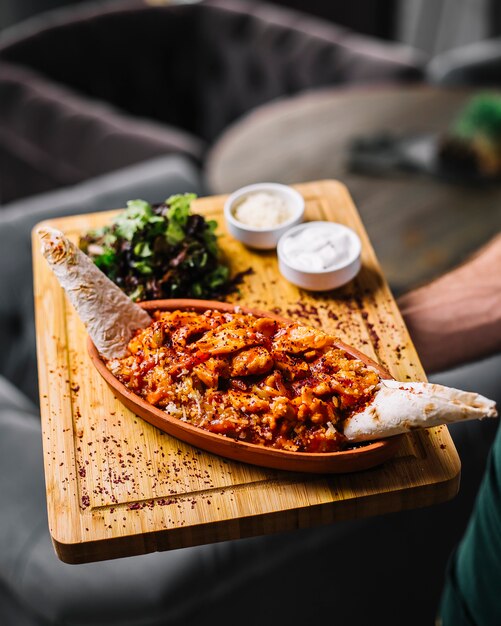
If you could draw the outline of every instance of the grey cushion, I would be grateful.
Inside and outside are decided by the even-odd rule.
[[[213,562],[207,555],[211,548],[180,550],[163,555],[155,554],[109,562],[76,566],[65,565],[57,559],[48,533],[45,500],[40,424],[34,406],[4,379],[0,377],[0,585],[0,600],[3,593],[12,595],[11,602],[28,623],[73,624],[111,625],[148,624],[183,623],[182,618],[195,608],[204,595],[198,591],[206,588]],[[5,626],[18,626],[21,616],[9,625],[5,620],[10,613],[4,613],[0,603],[0,622]]]
[[[14,581],[19,577],[22,567],[21,563],[37,528],[43,525],[45,504],[40,425],[36,407],[5,379],[0,376],[0,490],[2,505],[0,509],[0,549],[3,581]]]
[[[66,186],[155,157],[170,154],[184,155],[196,163],[200,162],[205,148],[204,142],[184,131],[151,121],[136,119],[122,114],[110,105],[77,95],[67,88],[56,84],[32,71],[0,62],[0,204],[52,189]]]
[[[172,193],[194,192],[203,195],[204,189],[198,170],[189,162],[180,156],[168,156],[155,159],[102,176],[73,187],[32,197],[6,205],[0,212],[0,344],[0,373],[11,381],[36,402],[37,394],[31,258],[31,230],[36,223],[49,218],[123,207],[128,199],[141,198],[154,202],[162,201]]]

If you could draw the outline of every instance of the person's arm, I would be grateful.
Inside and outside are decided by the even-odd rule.
[[[399,306],[423,365],[427,373],[439,371],[488,356],[501,350],[501,234],[499,234],[466,263],[427,285],[417,289],[401,297],[398,301]]]

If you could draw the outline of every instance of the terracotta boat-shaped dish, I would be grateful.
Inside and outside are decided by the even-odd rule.
[[[108,385],[124,405],[140,417],[161,430],[185,442],[204,450],[230,459],[264,467],[298,472],[321,473],[340,473],[360,471],[379,465],[390,458],[396,453],[401,441],[401,435],[357,446],[340,452],[318,453],[292,452],[243,442],[199,428],[169,415],[132,392],[109,371],[90,338],[88,347],[91,360]],[[142,308],[149,312],[157,311],[187,310],[201,312],[210,309],[229,312],[235,312],[236,307],[240,311],[262,317],[271,317],[284,322],[284,318],[269,313],[225,303],[211,301],[181,300],[160,300],[141,303]],[[350,354],[375,368],[382,378],[389,379],[391,375],[376,362],[357,350],[340,341],[336,345]]]

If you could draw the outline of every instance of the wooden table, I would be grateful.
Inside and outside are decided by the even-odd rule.
[[[131,413],[113,395],[94,368],[86,351],[86,332],[41,254],[34,234],[35,305],[44,454],[49,524],[56,552],[65,562],[80,563],[269,533],[434,504],[453,497],[459,487],[460,462],[446,427],[405,435],[395,458],[378,467],[355,474],[331,475],[306,475],[259,468],[210,455],[168,436]],[[363,267],[356,280],[342,289],[315,296],[294,288],[278,275],[276,256],[271,252],[251,252],[226,234],[222,217],[223,196],[197,200],[195,210],[208,217],[218,219],[222,233],[220,243],[235,272],[253,266],[254,272],[242,286],[239,302],[325,328],[384,364],[397,380],[424,379],[424,373],[348,192],[339,182],[329,181],[297,186],[306,199],[306,218],[336,220],[357,230],[363,241]],[[80,233],[109,222],[110,212],[52,220],[51,224],[76,241]]]
[[[458,111],[473,92],[469,90],[449,90],[423,87],[415,88],[392,87],[388,88],[326,89],[277,101],[259,108],[231,126],[223,135],[209,155],[207,168],[210,186],[217,193],[230,192],[245,184],[267,180],[287,183],[329,178],[340,179],[347,185],[354,198],[390,286],[396,295],[438,275],[460,262],[501,229],[501,185],[489,187],[472,187],[449,184],[423,175],[398,173],[380,177],[347,172],[346,159],[348,147],[354,138],[385,132],[403,135],[439,132],[447,128]]]

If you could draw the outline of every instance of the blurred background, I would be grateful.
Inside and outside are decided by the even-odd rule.
[[[1,0],[0,9],[0,434],[0,623],[5,626],[111,624],[121,625],[182,624],[305,624],[315,615],[342,624],[366,624],[369,605],[372,623],[420,625],[433,623],[449,555],[464,533],[497,424],[467,424],[452,431],[464,466],[460,496],[438,507],[282,536],[227,543],[91,565],[67,566],[56,560],[47,528],[38,411],[30,239],[31,228],[42,219],[120,207],[136,196],[157,203],[173,193],[224,194],[248,183],[266,180],[289,183],[326,178],[342,179],[351,191],[395,297],[426,283],[466,260],[501,229],[501,4],[495,0],[275,0],[207,0],[200,2],[156,0],[65,1],[61,0]],[[432,374],[431,380],[482,393],[501,402],[500,357]]]
[[[475,93],[498,86],[501,18],[498,4],[488,0],[437,1],[405,0],[304,3],[297,0],[256,3],[245,0],[209,0],[202,2],[155,0],[121,0],[65,3],[59,0],[6,2],[0,7],[0,134],[0,205],[55,189],[63,189],[153,158],[167,156],[198,181],[190,184],[204,193],[229,192],[242,185],[267,178],[288,183],[325,178],[342,178],[350,188],[396,296],[442,273],[474,252],[500,224],[499,212],[492,200],[498,191],[486,185],[475,188],[442,182],[446,178],[465,183],[461,162],[478,157],[446,135]],[[495,100],[486,119],[494,137],[497,111]],[[495,138],[483,164],[498,159]],[[458,167],[444,167],[442,145]],[[476,219],[472,206],[482,209],[483,220]],[[472,183],[479,167],[466,173]],[[403,177],[410,169],[422,174]],[[363,87],[371,87],[371,102]],[[395,237],[385,236],[391,227]]]
[[[322,18],[360,33],[383,39],[397,41],[413,46],[431,55],[456,47],[499,35],[501,26],[500,8],[494,0],[439,0],[432,2],[425,0],[358,0],[349,3],[312,0],[306,3],[301,0],[276,0],[270,3],[301,11]],[[69,2],[62,0],[21,0],[16,2],[5,0],[0,8],[0,27],[5,28],[34,15],[63,6],[84,4],[86,0],[76,0]],[[161,5],[174,4],[167,0],[149,0],[150,5]],[[102,0],[101,4],[106,4],[106,0]]]

